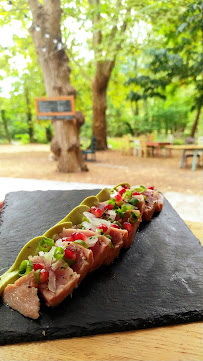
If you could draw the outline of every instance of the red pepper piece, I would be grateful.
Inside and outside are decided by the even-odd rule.
[[[76,258],[76,257],[75,253],[71,250],[67,248],[66,247],[64,257],[68,259],[75,260]]]

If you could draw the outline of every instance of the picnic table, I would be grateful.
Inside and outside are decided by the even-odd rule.
[[[158,158],[160,156],[160,152],[161,148],[165,148],[168,149],[168,154],[171,155],[171,150],[172,149],[168,148],[165,147],[172,144],[170,142],[154,141],[146,141],[146,145],[147,147],[152,149],[152,155],[154,155],[154,151],[156,148]]]
[[[184,168],[183,167],[185,163],[187,151],[191,151],[193,153],[192,170],[195,171],[196,169],[196,165],[197,157],[199,152],[203,152],[203,145],[187,144],[183,144],[185,145],[167,145],[166,148],[172,150],[172,149],[177,150],[181,150],[182,152],[182,154],[179,165],[180,168]]]

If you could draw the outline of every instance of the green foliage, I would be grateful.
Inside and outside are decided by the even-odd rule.
[[[202,75],[203,64],[202,43],[202,20],[203,2],[198,0],[183,0],[163,1],[145,0],[141,2],[125,1],[100,1],[96,2],[76,0],[60,0],[63,10],[61,27],[64,43],[67,43],[67,52],[70,60],[71,74],[71,82],[77,91],[76,109],[81,111],[85,117],[85,123],[81,130],[81,137],[92,138],[92,81],[95,75],[96,63],[110,61],[116,57],[116,61],[108,87],[106,120],[108,136],[121,136],[125,134],[138,135],[142,133],[158,132],[165,134],[169,132],[184,132],[189,134],[196,112],[203,102]],[[46,127],[50,126],[50,122],[37,123],[34,102],[35,97],[46,95],[41,72],[32,40],[28,30],[30,25],[31,17],[26,0],[12,0],[12,5],[8,6],[7,0],[0,3],[0,16],[2,27],[11,26],[19,28],[12,37],[12,41],[5,45],[1,38],[0,43],[1,68],[0,75],[0,108],[5,110],[9,130],[12,140],[24,142],[30,141],[29,130],[28,113],[31,113],[31,125],[34,131],[33,141],[46,142]],[[0,116],[0,142],[6,141],[5,130]],[[93,35],[102,35],[102,42],[94,44]],[[5,78],[11,85],[9,94],[5,94]],[[126,31],[122,31],[122,25],[126,21]]]

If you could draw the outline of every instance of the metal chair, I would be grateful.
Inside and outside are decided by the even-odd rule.
[[[88,160],[95,161],[96,161],[96,138],[94,135],[91,140],[91,144],[90,147],[84,150],[82,150],[82,154],[84,155],[84,158],[87,162]],[[92,155],[91,156],[91,159],[88,159],[88,154]]]

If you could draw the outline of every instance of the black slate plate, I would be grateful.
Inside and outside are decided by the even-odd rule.
[[[202,265],[203,255],[203,250],[198,240],[191,232],[169,203],[165,200],[163,211],[150,222],[142,226],[135,236],[134,243],[130,249],[122,252],[112,265],[101,268],[85,278],[81,284],[73,293],[73,297],[65,299],[57,308],[48,308],[41,301],[41,317],[37,320],[31,320],[12,310],[0,302],[0,345],[12,343],[88,335],[168,325],[203,320],[203,289],[202,285],[203,273]],[[1,215],[0,238],[0,270],[1,274],[11,265],[23,245],[30,239],[43,233],[66,215],[88,195],[97,194],[99,190],[84,190],[82,191],[42,191],[9,193],[6,197],[4,208]]]

